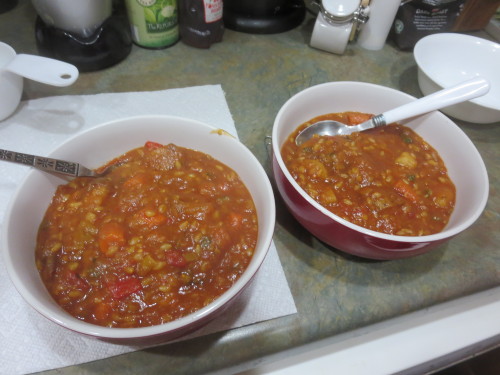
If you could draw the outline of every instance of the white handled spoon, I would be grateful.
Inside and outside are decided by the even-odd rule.
[[[484,95],[489,92],[490,86],[487,80],[478,77],[461,83],[455,86],[438,91],[432,94],[406,104],[373,117],[369,120],[357,125],[350,126],[333,120],[320,121],[309,126],[298,134],[295,141],[298,146],[311,138],[314,135],[325,135],[329,136],[338,135],[345,135],[366,130],[396,122],[433,111],[438,109],[462,102]]]

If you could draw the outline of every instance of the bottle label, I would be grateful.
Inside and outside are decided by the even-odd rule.
[[[127,11],[132,30],[132,37],[135,43],[142,46],[152,48],[159,48],[166,47],[173,44],[179,40],[177,0],[126,0]]]
[[[204,5],[205,17],[205,22],[207,23],[211,23],[216,22],[222,19],[223,13],[223,1],[221,0],[203,0]]]

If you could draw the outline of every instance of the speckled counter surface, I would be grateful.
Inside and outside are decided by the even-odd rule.
[[[137,374],[187,374],[206,373],[240,365],[241,370],[265,356],[453,299],[500,285],[500,199],[498,193],[500,185],[500,124],[480,125],[457,122],[473,141],[485,160],[490,180],[490,196],[485,212],[472,227],[435,251],[412,259],[382,262],[354,258],[326,246],[311,236],[293,219],[277,195],[277,222],[274,240],[298,310],[298,314],[176,344],[169,344],[103,360],[49,372],[44,374]],[[77,82],[69,88],[54,88],[31,82],[25,85],[25,99],[67,94],[92,94],[106,92],[146,91],[221,83],[240,138],[269,170],[269,164],[264,137],[270,135],[274,118],[280,107],[290,96],[312,85],[333,81],[347,80],[371,82],[395,88],[419,97],[416,68],[412,53],[399,51],[389,43],[380,51],[368,51],[352,44],[342,57],[308,47],[313,21],[309,15],[302,25],[291,31],[274,35],[252,35],[226,30],[223,41],[207,50],[195,49],[179,43],[169,49],[153,51],[134,46],[130,55],[118,65],[102,71],[81,74]],[[9,44],[19,53],[37,53],[34,37],[35,13],[29,1],[21,0],[17,8],[0,16],[0,40]]]

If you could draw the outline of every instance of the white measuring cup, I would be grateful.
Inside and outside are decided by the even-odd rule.
[[[49,85],[61,87],[68,86],[75,82],[79,74],[78,70],[74,65],[54,59],[34,55],[24,54],[16,54],[15,50],[7,44],[0,42],[0,121],[10,116],[16,109],[19,104],[23,90],[23,77]]]

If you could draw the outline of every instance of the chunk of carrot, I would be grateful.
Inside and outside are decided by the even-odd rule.
[[[354,112],[351,112],[347,113],[348,124],[351,125],[357,125],[369,120],[372,116],[373,115],[367,114]]]
[[[114,222],[107,222],[102,225],[99,230],[98,237],[99,249],[105,254],[110,256],[114,249],[115,251],[115,247],[120,247],[125,244],[125,231],[122,225],[118,223]]]
[[[417,194],[417,192],[408,184],[402,180],[398,180],[395,185],[394,188],[400,195],[414,203],[416,203],[418,199]]]

